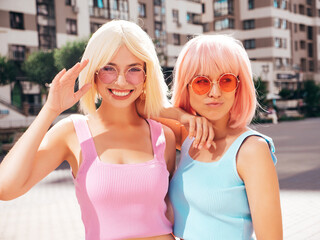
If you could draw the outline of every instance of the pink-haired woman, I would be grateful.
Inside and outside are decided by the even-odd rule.
[[[275,167],[276,159],[274,155],[274,147],[271,139],[247,127],[254,115],[257,104],[250,63],[247,53],[240,42],[232,37],[221,35],[207,35],[196,37],[188,42],[184,47],[178,58],[175,68],[173,96],[173,105],[189,113],[207,118],[213,126],[215,136],[214,143],[210,148],[194,148],[192,139],[185,137],[181,148],[181,159],[170,184],[169,194],[174,210],[174,233],[177,237],[189,240],[208,239],[217,239],[221,240],[230,239],[253,239],[253,229],[258,239],[282,239],[282,223],[278,181]]]

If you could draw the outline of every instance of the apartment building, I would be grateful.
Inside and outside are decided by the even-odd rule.
[[[319,48],[320,0],[213,0],[203,0],[204,7],[207,11],[202,15],[203,29],[205,34],[231,34],[238,39],[242,41],[252,62],[253,69],[257,76],[259,76],[268,81],[269,85],[269,91],[276,94],[283,88],[296,89],[301,81],[309,79],[320,80],[319,67]]]
[[[162,66],[172,68],[183,45],[196,34],[230,34],[242,41],[252,62],[254,73],[269,83],[269,91],[271,95],[276,94],[283,88],[297,88],[299,82],[308,79],[314,79],[320,81],[319,64],[320,0],[18,0],[14,1],[4,0],[0,2],[0,55],[9,57],[18,63],[23,62],[30,53],[39,49],[48,49],[59,48],[67,42],[82,38],[87,38],[103,24],[113,19],[122,19],[135,21],[149,34],[154,41]],[[23,83],[22,87],[25,95],[33,95],[33,102],[40,102],[39,97],[32,90],[36,87],[29,83]],[[19,76],[21,81],[26,80]]]

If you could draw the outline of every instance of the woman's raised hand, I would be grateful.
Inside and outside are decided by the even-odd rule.
[[[207,150],[208,149],[210,148],[213,142],[214,136],[214,131],[212,123],[211,123],[204,117],[196,116],[186,113],[180,117],[180,122],[188,129],[190,138],[195,137],[195,139],[193,143],[193,147],[196,148],[200,149],[204,146]]]
[[[45,104],[45,107],[49,109],[59,115],[61,113],[71,107],[80,100],[80,99],[90,88],[92,84],[88,83],[83,86],[76,92],[74,92],[75,81],[80,73],[86,66],[89,60],[86,59],[81,62],[76,63],[74,66],[67,71],[64,69],[57,74],[50,85],[49,95]]]

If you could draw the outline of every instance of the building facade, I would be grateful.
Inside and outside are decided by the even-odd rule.
[[[277,94],[282,88],[293,89],[298,88],[302,81],[313,79],[320,82],[319,63],[320,5],[320,1],[316,0],[213,0],[203,0],[206,9],[209,9],[209,13],[204,14],[202,20],[205,34],[218,33],[231,34],[238,39],[242,41],[252,62],[254,72],[261,77],[268,76],[269,92]]]
[[[59,48],[68,42],[81,38],[87,38],[103,24],[113,19],[123,19],[137,22],[150,36],[154,41],[162,66],[172,68],[183,45],[192,37],[199,34],[231,34],[242,42],[250,57],[255,75],[268,82],[270,98],[284,88],[296,89],[302,81],[309,79],[320,81],[320,54],[319,50],[320,38],[320,0],[314,0],[18,0],[14,1],[4,0],[0,2],[0,55],[14,60],[19,66],[32,51]],[[40,96],[36,96],[35,91],[30,90],[34,86],[24,83],[22,87],[25,95],[34,95],[33,103],[41,101]],[[19,78],[22,82],[26,80],[22,74]]]

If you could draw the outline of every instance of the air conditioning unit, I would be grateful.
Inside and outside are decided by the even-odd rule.
[[[72,6],[72,10],[74,13],[78,13],[79,12],[79,8],[76,6]]]

